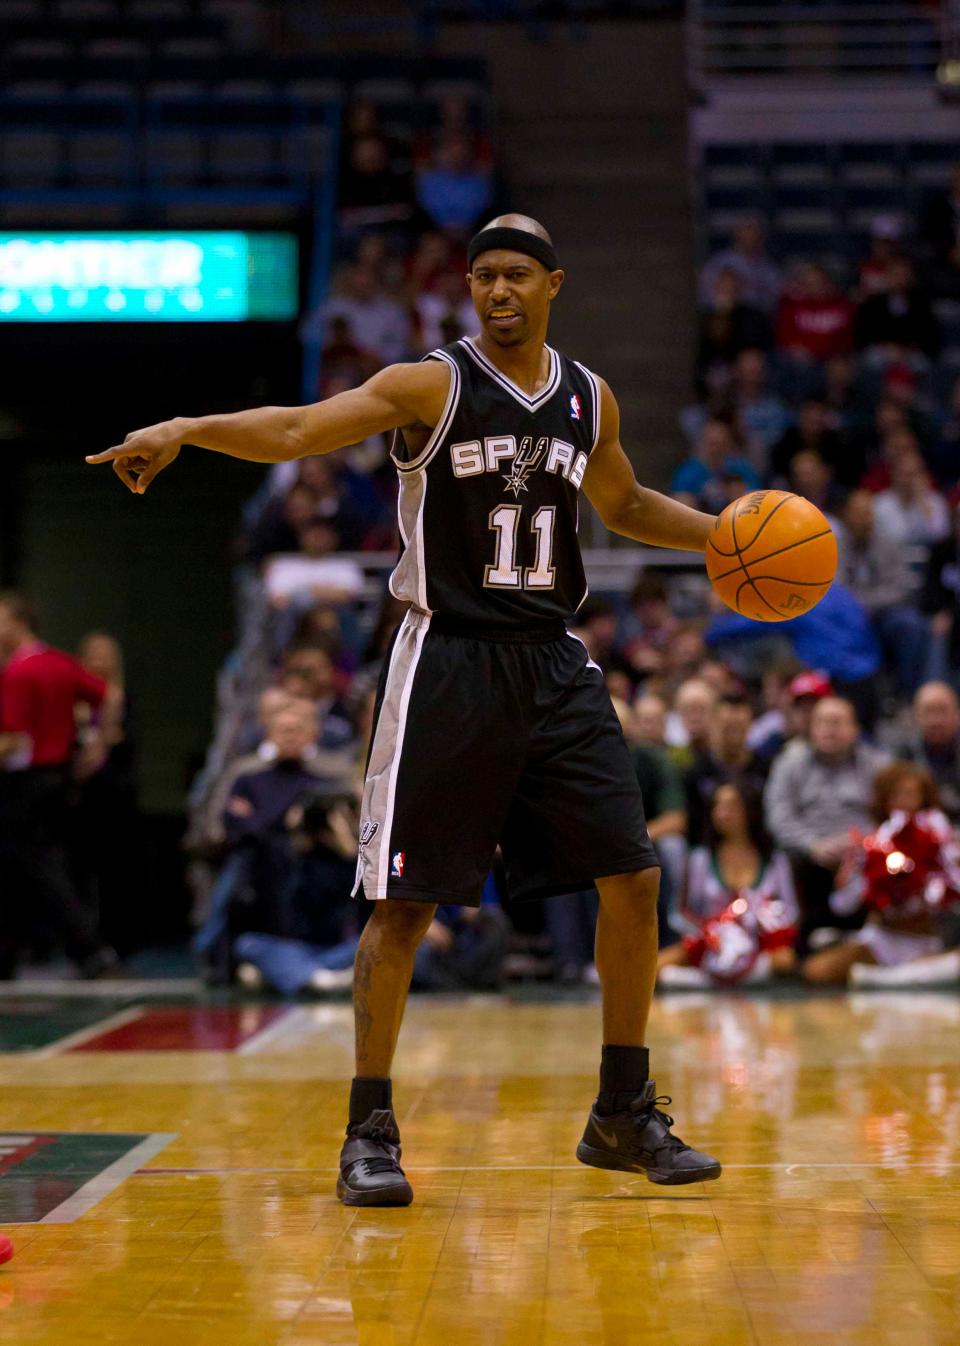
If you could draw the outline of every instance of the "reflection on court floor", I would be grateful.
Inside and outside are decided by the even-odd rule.
[[[414,1001],[397,1066],[397,1103],[416,1202],[409,1210],[345,1210],[332,1196],[352,1044],[348,1005],[228,1007],[241,1017],[189,1018],[204,1007],[100,1003],[101,1027],[68,1004],[52,1046],[49,1024],[26,1046],[27,1020],[57,1019],[56,1004],[4,1006],[24,1023],[0,1056],[0,1226],[18,1246],[15,1259],[0,1270],[0,1340],[20,1346],[214,1346],[450,1346],[745,1346],[953,1346],[960,1315],[960,1004],[952,995],[863,996],[797,1000],[682,995],[656,1002],[652,1036],[658,1079],[687,1138],[723,1158],[727,1170],[719,1183],[671,1191],[579,1166],[572,1155],[595,1084],[597,1005],[580,1001],[515,1003],[497,997]]]

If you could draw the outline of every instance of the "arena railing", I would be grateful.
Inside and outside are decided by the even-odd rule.
[[[943,45],[942,25],[918,4],[892,0],[882,3],[845,3],[829,0],[821,4],[740,4],[714,0],[689,0],[687,19],[688,72],[692,88],[705,93],[715,83],[745,77],[810,78],[864,76],[894,76],[929,82],[940,64]]]

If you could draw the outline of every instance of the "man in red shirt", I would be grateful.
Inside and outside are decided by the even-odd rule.
[[[123,695],[70,656],[43,643],[38,637],[36,617],[28,600],[15,593],[0,593],[0,898],[0,978],[14,977],[20,940],[21,917],[33,898],[41,902],[69,954],[86,977],[100,976],[116,962],[116,955],[98,938],[96,917],[81,902],[70,876],[65,847],[70,767],[75,745],[75,706],[84,701],[98,711],[100,741],[107,750],[119,727]]]
[[[837,289],[829,272],[822,265],[811,263],[806,265],[794,285],[789,287],[782,298],[777,320],[776,340],[779,350],[796,359],[823,361],[849,353],[853,345],[855,308],[852,303]]]

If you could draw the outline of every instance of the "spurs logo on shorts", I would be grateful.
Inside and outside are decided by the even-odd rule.
[[[367,819],[361,826],[359,837],[359,846],[361,849],[365,847],[373,840],[379,829],[379,822]]]

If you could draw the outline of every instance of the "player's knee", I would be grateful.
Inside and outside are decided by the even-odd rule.
[[[652,920],[656,918],[661,872],[658,866],[628,874],[613,876],[597,881],[601,902],[613,913],[619,912]]]
[[[370,920],[376,920],[389,939],[395,943],[417,945],[424,936],[434,917],[437,905],[429,903],[391,899],[379,903]]]

